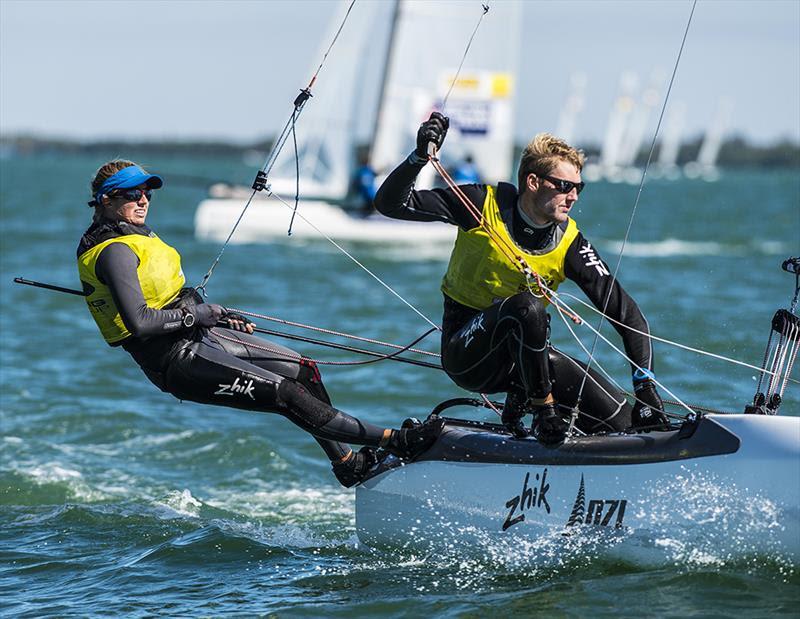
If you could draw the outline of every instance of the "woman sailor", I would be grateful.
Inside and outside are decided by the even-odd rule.
[[[180,399],[255,411],[279,413],[314,436],[331,461],[334,474],[345,487],[357,483],[375,458],[368,447],[356,453],[339,441],[384,448],[402,457],[410,456],[428,447],[441,427],[433,423],[402,430],[376,427],[333,408],[315,363],[290,350],[252,335],[253,323],[217,304],[205,303],[195,289],[185,288],[179,253],[161,240],[145,223],[154,190],[161,188],[164,181],[131,161],[113,160],[100,167],[91,184],[94,219],[80,240],[77,252],[79,273],[89,309],[107,343],[128,351],[154,385]]]

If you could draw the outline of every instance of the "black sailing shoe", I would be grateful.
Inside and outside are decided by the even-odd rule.
[[[362,481],[372,466],[377,463],[377,459],[374,448],[364,446],[359,452],[353,452],[350,458],[344,462],[337,462],[332,464],[332,469],[334,474],[337,479],[344,487],[349,488],[357,484]]]
[[[529,435],[528,431],[525,427],[522,421],[523,417],[530,411],[527,396],[518,391],[510,391],[507,395],[501,415],[501,422],[512,435],[517,438],[523,438]]]
[[[398,430],[392,430],[389,440],[385,447],[387,451],[401,458],[411,458],[427,450],[437,439],[444,425],[444,420],[438,417],[433,417],[420,424],[416,424],[411,427],[404,427],[411,424],[404,423],[402,428]]]
[[[534,420],[532,426],[532,432],[539,442],[548,445],[556,445],[562,442],[566,437],[568,428],[568,424],[558,412],[556,402],[546,403],[547,404],[535,405],[532,410],[534,416]]]

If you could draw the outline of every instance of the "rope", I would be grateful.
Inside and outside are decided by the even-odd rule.
[[[654,340],[671,346],[704,356],[717,359],[725,362],[761,372],[765,375],[773,375],[777,374],[766,369],[767,356],[774,331],[770,330],[770,339],[768,343],[768,348],[765,354],[764,366],[760,367],[725,356],[700,349],[695,348],[645,332],[636,329],[614,319],[607,315],[603,315],[606,320],[626,329]],[[579,298],[569,293],[558,293],[558,296],[566,296],[576,301],[592,311],[600,313],[598,309]],[[800,384],[800,381],[792,378],[787,378],[791,382]],[[757,391],[761,391],[761,385],[760,381]]]
[[[437,358],[441,358],[440,354],[420,349],[412,348],[369,338],[354,335],[320,327],[317,327],[270,316],[247,311],[235,308],[227,308],[229,312],[242,314],[248,316],[279,323],[287,326],[291,326],[354,340],[383,346],[400,350],[406,350],[412,352]]]
[[[253,191],[244,206],[218,254],[196,289],[205,296],[207,285],[226,248],[243,218],[255,195],[260,189],[256,186],[261,178],[266,179],[275,163],[279,154],[288,138],[290,132],[294,135],[295,124],[312,94],[311,90],[329,54],[337,40],[349,16],[355,1],[351,0],[345,15],[318,67],[307,86],[294,101],[292,112],[272,148],[254,183]]]
[[[686,26],[664,100],[652,141],[645,166],[643,170],[637,193],[612,277],[612,284],[609,288],[603,306],[595,337],[592,344],[592,352],[595,351],[599,334],[602,328],[604,318],[613,288],[613,282],[617,281],[617,276],[621,263],[622,258],[633,224],[644,185],[648,168],[651,162],[656,143],[679,65],[697,2],[694,0]],[[578,393],[578,402],[580,401],[585,385],[589,367],[591,367],[592,358],[590,355],[586,373],[583,378]]]
[[[441,328],[401,295],[363,264],[356,258],[302,214],[299,211],[295,214],[299,217],[333,245],[392,294],[412,310],[432,327],[441,332]],[[292,207],[280,196],[268,188],[268,195],[273,196],[287,208],[292,209]]]
[[[293,351],[282,351],[263,344],[243,340],[225,335],[213,327],[211,331],[216,337],[254,349],[272,353],[284,358],[301,364],[304,360],[318,365],[337,366],[361,366],[392,359],[404,352],[413,350],[412,346],[428,336],[434,329],[429,330],[417,338],[406,346],[400,348],[394,352],[387,355],[380,355],[376,358],[363,361],[326,361],[304,357]]]
[[[460,63],[442,103],[442,113],[444,113],[449,97],[457,81],[466,58],[474,38],[483,19],[488,12],[490,7],[487,0],[487,4],[482,4],[483,11],[469,39]]]

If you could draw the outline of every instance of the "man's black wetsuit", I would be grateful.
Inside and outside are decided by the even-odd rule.
[[[315,364],[293,351],[244,332],[221,328],[183,327],[184,314],[200,311],[203,306],[199,295],[194,289],[184,288],[177,299],[162,309],[148,308],[137,275],[138,257],[126,244],[115,242],[104,248],[97,259],[95,271],[100,281],[108,286],[125,325],[132,335],[119,343],[132,356],[155,385],[180,399],[254,411],[278,413],[315,436],[331,460],[338,460],[351,451],[337,441],[377,446],[383,437],[384,429],[360,421],[332,407]],[[94,246],[110,238],[131,234],[152,235],[149,227],[102,220],[93,224],[82,237],[78,250],[79,256]]]
[[[442,346],[443,366],[457,385],[469,390],[487,393],[521,391],[534,397],[543,397],[551,393],[562,406],[573,407],[586,366],[549,345],[549,319],[541,302],[527,291],[507,298],[482,311],[463,305],[444,294]],[[413,184],[425,162],[412,162],[412,156],[395,169],[386,179],[376,195],[375,206],[382,214],[397,219],[423,221],[441,221],[469,231],[479,224],[451,189],[413,190]],[[635,302],[611,276],[607,267],[588,240],[579,233],[566,251],[565,276],[576,282],[597,308],[602,309],[608,296],[606,315],[642,333],[649,333],[648,325]],[[597,372],[591,369],[581,399],[579,427],[586,432],[626,429],[631,423],[631,410],[624,396]],[[513,241],[528,253],[544,254],[556,247],[566,231],[567,224],[538,226],[527,220],[518,205],[517,188],[501,182],[496,188],[496,198],[502,219]],[[623,340],[627,355],[640,366],[652,370],[652,350],[649,337],[622,327],[616,327]],[[472,184],[459,186],[473,204],[480,208],[487,196],[487,185]]]

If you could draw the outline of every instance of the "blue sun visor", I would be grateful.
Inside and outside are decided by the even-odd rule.
[[[102,195],[108,195],[113,191],[119,189],[129,189],[137,187],[141,185],[145,185],[150,189],[160,189],[163,185],[163,181],[161,177],[157,175],[149,174],[136,164],[122,169],[107,179],[105,181],[94,197],[96,202],[100,203]]]

